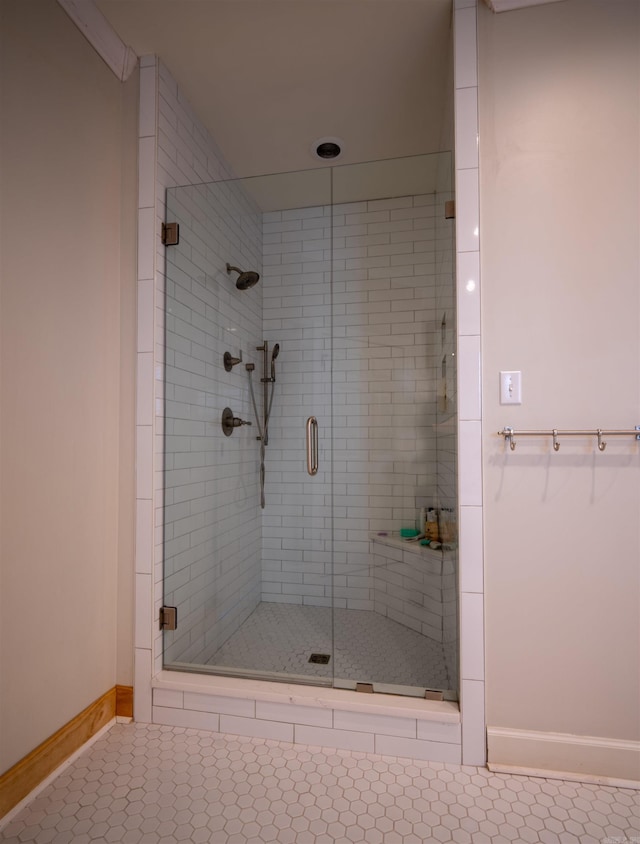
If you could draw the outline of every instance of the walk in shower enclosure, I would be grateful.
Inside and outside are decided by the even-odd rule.
[[[164,631],[164,668],[409,695],[457,698],[457,608],[455,307],[453,221],[445,218],[445,202],[452,198],[451,154],[440,154],[179,187],[167,191],[167,222],[179,223],[179,244],[166,247],[164,382],[164,605],[177,608],[177,629]],[[441,544],[430,547],[400,536],[415,525],[421,508],[435,510]]]

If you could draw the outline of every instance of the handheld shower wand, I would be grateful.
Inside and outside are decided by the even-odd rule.
[[[271,362],[271,381],[273,384],[276,380],[275,371],[275,361],[279,354],[280,348],[279,344],[275,344],[272,351]]]
[[[250,393],[256,419],[258,434],[257,438],[260,442],[260,504],[263,509],[265,505],[265,453],[268,442],[268,429],[275,389],[275,361],[280,351],[280,344],[275,344],[271,353],[270,366],[270,378],[267,374],[269,362],[269,351],[268,340],[255,349],[263,353],[263,376],[260,380],[263,385],[263,406],[262,421],[259,415],[253,387],[252,374],[255,369],[255,364],[249,362],[245,366],[249,380]],[[271,390],[268,389],[271,383]]]

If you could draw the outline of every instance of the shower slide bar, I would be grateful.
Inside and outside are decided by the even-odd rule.
[[[602,437],[621,436],[634,436],[636,440],[640,440],[640,425],[632,429],[612,429],[578,430],[561,430],[557,429],[547,430],[516,430],[511,427],[506,426],[496,433],[501,436],[509,443],[510,450],[514,451],[516,447],[515,437],[527,436],[544,437],[552,437],[554,451],[559,451],[560,447],[559,438],[565,436],[592,436],[597,438],[598,450],[602,452],[606,449],[607,443]]]

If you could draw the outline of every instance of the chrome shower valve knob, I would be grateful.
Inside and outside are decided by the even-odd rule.
[[[225,371],[231,372],[233,367],[238,364],[242,362],[242,351],[239,352],[239,357],[235,357],[228,351],[226,351],[223,356],[223,363]]]
[[[222,413],[221,425],[223,433],[227,436],[229,436],[233,433],[234,429],[246,425],[250,426],[253,424],[249,421],[246,421],[234,416],[233,412],[230,408],[226,407]]]

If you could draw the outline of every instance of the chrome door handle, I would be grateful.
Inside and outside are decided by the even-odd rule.
[[[310,476],[316,475],[318,471],[318,425],[316,417],[311,416],[307,419],[306,426],[307,471]]]

